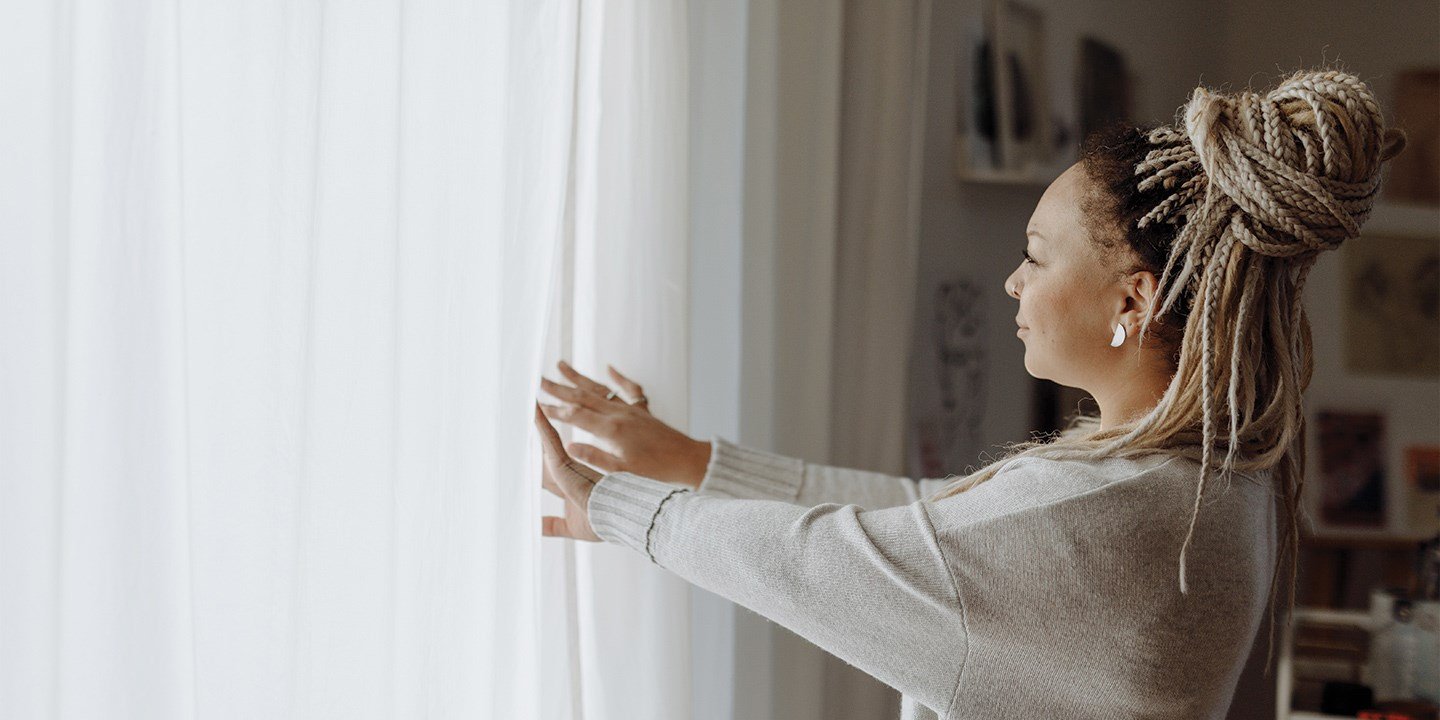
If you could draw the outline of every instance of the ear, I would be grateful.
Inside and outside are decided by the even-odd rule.
[[[1143,321],[1144,316],[1150,311],[1150,307],[1160,301],[1158,294],[1159,280],[1150,270],[1139,270],[1132,273],[1125,278],[1123,285],[1125,292],[1125,299],[1122,313],[1134,311],[1135,315],[1134,321],[1138,324]]]

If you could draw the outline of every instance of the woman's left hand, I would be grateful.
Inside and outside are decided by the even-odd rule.
[[[542,485],[544,489],[565,500],[565,513],[564,517],[542,516],[542,537],[564,537],[597,542],[602,540],[592,529],[588,516],[588,501],[594,486],[604,475],[569,456],[558,433],[541,410],[538,401],[535,408],[535,421],[540,434],[543,456]]]

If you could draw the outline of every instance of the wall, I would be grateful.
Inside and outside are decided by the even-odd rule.
[[[690,255],[691,321],[689,349],[691,418],[685,432],[700,439],[715,433],[738,438],[741,425],[741,350],[743,334],[740,311],[743,295],[743,225],[745,77],[748,0],[715,0],[691,5],[689,14],[691,50],[690,75]],[[727,720],[735,717],[736,691],[755,681],[757,676],[737,677],[737,668],[758,668],[762,677],[769,677],[769,645],[758,620],[738,617],[735,604],[693,585],[691,591],[693,720]]]

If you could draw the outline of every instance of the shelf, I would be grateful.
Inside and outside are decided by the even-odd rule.
[[[1368,611],[1352,610],[1342,610],[1301,606],[1295,606],[1292,611],[1293,620],[1335,625],[1349,625],[1369,629],[1373,621]]]
[[[1349,717],[1354,716],[1339,716],[1314,712],[1292,710],[1289,704],[1293,701],[1294,679],[1294,658],[1295,626],[1301,623],[1358,627],[1371,632],[1373,621],[1368,612],[1359,610],[1340,610],[1297,605],[1293,609],[1292,622],[1286,623],[1281,632],[1281,647],[1276,684],[1276,716],[1278,720],[1326,720],[1330,718]]]
[[[1374,549],[1405,551],[1413,550],[1418,545],[1434,537],[1433,535],[1420,534],[1408,535],[1376,530],[1378,531],[1330,531],[1312,534],[1302,531],[1302,546],[1310,548],[1329,548]]]
[[[956,175],[958,180],[963,182],[1019,185],[1045,187],[1054,181],[1064,169],[1038,168],[1014,170],[994,170],[966,166],[957,142],[956,161]]]

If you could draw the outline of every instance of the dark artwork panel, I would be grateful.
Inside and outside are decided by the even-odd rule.
[[[1133,111],[1132,85],[1123,55],[1115,48],[1091,37],[1083,37],[1080,46],[1079,78],[1080,130],[1082,139],[1094,131],[1114,122],[1131,122]]]
[[[1326,526],[1384,528],[1385,522],[1384,421],[1379,413],[1320,412],[1317,417],[1320,486],[1322,491],[1322,521]]]

